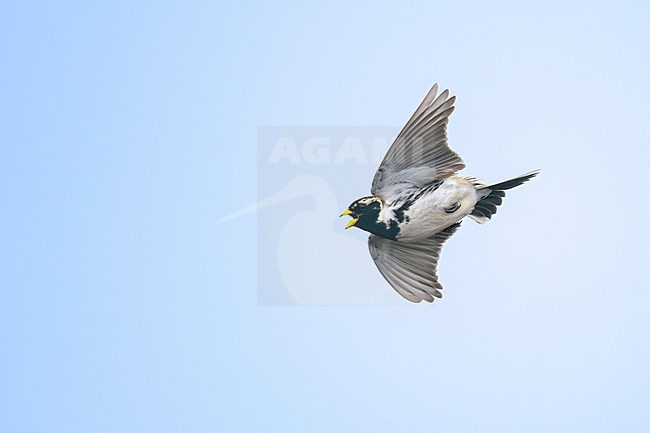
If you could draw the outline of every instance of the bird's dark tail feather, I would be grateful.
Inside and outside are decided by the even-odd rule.
[[[505,191],[521,185],[536,176],[540,170],[535,170],[517,177],[491,185],[486,185],[476,184],[479,199],[469,217],[475,221],[482,224],[489,219],[497,212],[497,207],[501,205],[506,194]]]

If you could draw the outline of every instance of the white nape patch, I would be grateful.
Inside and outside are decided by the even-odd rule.
[[[380,212],[378,216],[378,221],[384,223],[384,225],[388,228],[390,220],[394,220],[396,218],[395,215],[393,208],[389,206],[384,205],[380,200],[381,206],[382,204]]]

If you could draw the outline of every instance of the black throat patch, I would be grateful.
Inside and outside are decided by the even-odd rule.
[[[359,220],[355,225],[356,227],[387,239],[396,240],[400,230],[397,220],[389,220],[388,225],[379,221],[379,214],[381,210],[381,206],[379,202],[372,202],[365,210],[362,214],[358,215]]]

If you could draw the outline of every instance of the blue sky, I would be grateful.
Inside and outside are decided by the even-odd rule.
[[[650,430],[648,348],[650,329],[646,306],[650,302],[646,222],[650,83],[649,8],[644,2],[503,2],[355,3],[73,2],[5,2],[0,13],[0,143],[0,432],[358,432],[362,431],[447,432],[644,432]],[[257,214],[218,224],[220,218],[257,200],[257,131],[259,126],[391,126],[403,124],[434,81],[459,95],[450,126],[450,143],[467,161],[467,173],[493,182],[540,167],[542,175],[512,193],[494,220],[481,227],[468,220],[445,248],[439,273],[445,286],[445,299],[432,305],[275,307],[258,305]],[[371,267],[361,231],[344,233],[359,243],[342,253],[378,291],[391,291]],[[349,174],[347,196],[336,196],[342,206],[368,193],[372,166]]]

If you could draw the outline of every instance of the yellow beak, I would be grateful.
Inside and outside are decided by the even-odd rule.
[[[359,218],[353,218],[353,219],[349,221],[345,228],[346,229],[347,229],[353,226],[358,222]]]
[[[346,226],[345,229],[347,229],[355,225],[357,222],[359,218],[356,218],[352,217],[354,218],[350,220]],[[339,216],[353,215],[353,212],[349,210],[351,209],[347,209]]]

